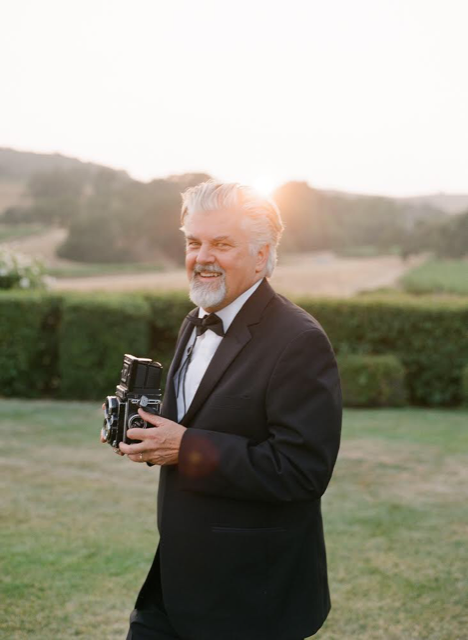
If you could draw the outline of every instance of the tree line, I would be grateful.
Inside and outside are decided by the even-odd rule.
[[[92,262],[150,262],[182,260],[182,235],[179,230],[179,216],[182,191],[209,178],[207,174],[198,173],[173,176],[144,183],[131,179],[126,173],[88,165],[31,174],[27,184],[29,205],[12,207],[5,212],[3,218],[5,222],[39,222],[68,228],[68,237],[59,249],[60,256],[77,261]],[[341,252],[360,247],[373,247],[377,252],[398,251],[404,256],[428,250],[444,256],[459,257],[468,253],[468,213],[450,216],[429,204],[415,204],[384,197],[370,196],[352,196],[315,189],[305,182],[288,182],[277,189],[273,196],[282,213],[286,228],[281,248],[285,252],[299,252],[325,250]]]

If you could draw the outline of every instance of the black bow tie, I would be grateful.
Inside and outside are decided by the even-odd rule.
[[[210,313],[209,315],[205,315],[203,318],[199,318],[192,316],[187,316],[187,318],[196,328],[197,337],[203,334],[206,330],[210,329],[218,335],[222,337],[224,336],[224,332],[222,319],[214,313]]]

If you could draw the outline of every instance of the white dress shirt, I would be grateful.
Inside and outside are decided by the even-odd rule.
[[[182,419],[190,405],[205,373],[217,349],[223,338],[208,328],[202,335],[196,337],[196,328],[194,328],[186,346],[180,367],[174,379],[175,389],[179,391],[177,396],[178,422]],[[252,295],[262,282],[262,278],[227,306],[215,313],[222,320],[224,333],[226,334],[235,317],[247,300]],[[185,404],[183,384],[179,384],[179,374],[184,368],[184,364],[191,350],[192,356],[185,375]],[[203,318],[208,312],[200,307],[198,317]]]

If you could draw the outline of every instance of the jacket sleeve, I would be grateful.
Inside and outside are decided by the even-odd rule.
[[[219,431],[188,428],[182,438],[179,456],[179,487],[183,490],[236,499],[278,502],[302,501],[320,498],[329,483],[338,452],[340,440],[342,408],[339,374],[334,354],[326,334],[319,329],[311,329],[295,337],[282,352],[278,359],[268,382],[265,399],[269,437],[260,443],[245,437],[222,432],[222,424]]]

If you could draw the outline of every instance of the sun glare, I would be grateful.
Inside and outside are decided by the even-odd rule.
[[[265,197],[271,197],[272,194],[276,187],[276,186],[272,178],[268,176],[258,176],[252,181],[252,185],[257,192],[261,195]]]

